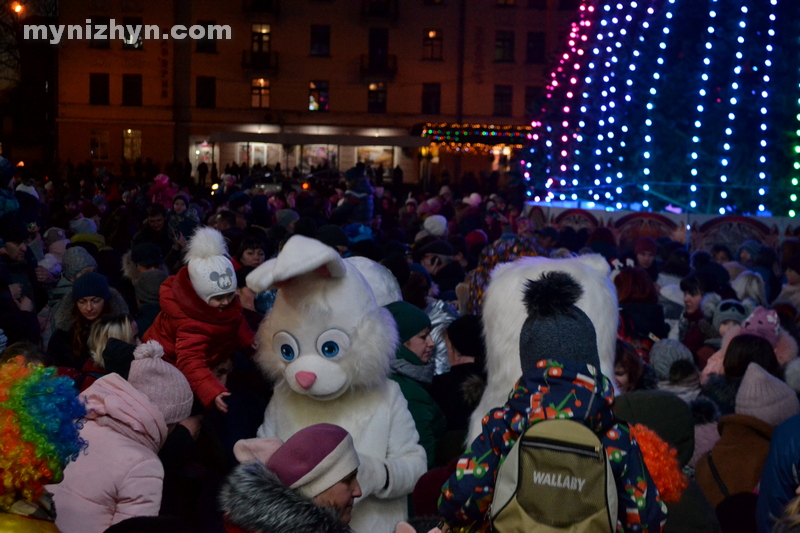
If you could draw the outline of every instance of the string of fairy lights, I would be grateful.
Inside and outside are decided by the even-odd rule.
[[[730,208],[729,192],[749,185],[758,196],[757,211],[767,212],[766,202],[775,170],[770,149],[779,133],[775,131],[773,107],[777,106],[771,79],[776,41],[776,0],[769,0],[769,9],[754,0],[709,0],[705,33],[698,71],[694,116],[686,146],[686,166],[665,169],[654,146],[659,141],[655,123],[657,113],[662,117],[669,113],[662,95],[665,77],[669,76],[667,55],[674,55],[687,43],[671,38],[673,24],[679,23],[678,9],[687,7],[689,0],[584,0],[571,26],[567,46],[550,74],[545,104],[551,106],[546,119],[533,122],[529,160],[522,162],[526,179],[545,191],[540,201],[574,200],[620,209],[630,204],[630,184],[647,193],[640,206],[649,209],[651,194],[664,198],[651,184],[688,187],[686,209],[701,211],[711,209],[724,215]],[[800,99],[798,99],[797,126],[793,169],[800,172]],[[657,46],[655,65],[642,64],[642,49]],[[530,175],[534,153],[545,165],[541,176]],[[732,47],[736,58],[730,58],[733,71],[726,71],[727,57],[718,57]],[[635,116],[626,111],[635,105],[644,105],[644,112]],[[676,172],[680,181],[663,181],[664,172]],[[642,66],[653,74],[636,76]],[[799,195],[793,190],[789,199],[796,204]],[[759,130],[747,132],[750,123]],[[790,183],[798,187],[798,175]],[[742,158],[749,166],[742,171]],[[786,214],[796,216],[795,208]]]

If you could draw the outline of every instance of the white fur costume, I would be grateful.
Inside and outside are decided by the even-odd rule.
[[[335,250],[313,239],[295,235],[286,244],[277,258],[263,264],[248,276],[247,285],[257,293],[270,288],[279,288],[274,306],[259,328],[257,361],[276,381],[275,391],[257,435],[262,438],[276,437],[284,441],[302,428],[323,422],[339,425],[351,433],[361,464],[357,478],[364,494],[355,504],[350,525],[357,532],[390,532],[407,515],[406,498],[426,469],[426,457],[404,398],[397,384],[387,379],[390,361],[394,356],[398,340],[396,325],[388,311],[378,306],[369,285],[353,264],[343,261]]]
[[[522,373],[519,355],[520,332],[527,316],[523,301],[524,288],[527,280],[538,279],[542,273],[550,271],[562,271],[573,275],[583,288],[583,294],[576,305],[588,315],[595,327],[602,373],[613,381],[618,318],[616,289],[609,279],[610,265],[601,255],[585,255],[577,258],[563,259],[552,259],[541,257],[523,257],[512,263],[499,264],[493,271],[490,282],[486,290],[483,305],[483,322],[486,350],[487,386],[480,403],[472,414],[467,442],[471,441],[481,433],[481,420],[492,408],[502,406]],[[549,354],[542,353],[542,359]]]

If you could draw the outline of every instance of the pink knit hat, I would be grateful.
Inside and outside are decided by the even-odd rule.
[[[764,421],[776,427],[784,421],[800,412],[800,403],[794,390],[781,380],[771,375],[759,365],[751,362],[748,367],[736,396],[735,409],[735,414],[749,415]]]
[[[741,334],[752,334],[763,338],[769,342],[774,349],[777,342],[780,331],[780,323],[777,312],[773,310],[767,311],[764,307],[758,306],[751,314],[741,325]]]
[[[163,348],[157,341],[152,340],[137,347],[134,351],[134,360],[130,366],[128,381],[131,385],[146,396],[163,414],[167,425],[179,422],[190,415],[193,399],[193,393],[187,380],[181,372],[174,366],[162,359],[164,353]]]
[[[270,456],[266,464],[269,469],[288,487],[296,490],[307,498],[314,498],[352,473],[359,467],[359,460],[350,433],[338,426],[324,423],[310,426],[299,431],[291,437]],[[262,461],[265,456],[258,454]]]

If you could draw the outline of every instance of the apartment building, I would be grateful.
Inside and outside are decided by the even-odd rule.
[[[449,139],[449,130],[519,130],[529,123],[527,116],[545,85],[546,67],[576,12],[578,0],[233,0],[61,0],[59,22],[64,25],[121,25],[110,38],[63,39],[58,48],[58,157],[76,162],[88,159],[113,170],[142,156],[162,165],[171,161],[216,162],[221,171],[227,163],[266,164],[305,170],[323,165],[346,169],[360,161],[389,168],[400,166],[409,182],[428,172],[488,169],[505,147],[501,139],[489,135],[481,148]],[[153,39],[127,30],[139,26],[157,26],[168,38]],[[202,39],[174,39],[169,30],[178,24]],[[441,135],[433,139],[428,134],[434,126]]]

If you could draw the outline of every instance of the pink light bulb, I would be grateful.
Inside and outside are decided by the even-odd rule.
[[[562,172],[566,172],[567,168],[566,165],[561,165],[560,169],[561,169]]]
[[[563,143],[568,141],[568,137],[567,135],[563,135],[561,139]]]
[[[566,120],[562,122],[562,127],[566,128],[570,126],[569,125],[568,120],[567,122]]]
[[[563,109],[564,114],[565,113],[569,113],[570,112],[570,108],[567,106],[566,105]]]
[[[573,78],[570,79],[570,83],[573,84],[577,84],[577,79],[573,77]]]

